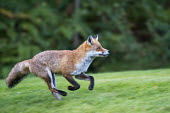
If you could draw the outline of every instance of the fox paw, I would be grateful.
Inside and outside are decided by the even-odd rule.
[[[70,86],[68,86],[68,90],[74,91],[76,89],[74,87]]]
[[[95,85],[91,85],[87,88],[90,90],[93,90],[94,86]]]
[[[75,90],[79,89],[80,87],[81,86],[76,87],[70,86],[68,86],[68,90],[74,91]]]
[[[67,92],[59,90],[57,90],[60,95],[65,96],[67,95]]]

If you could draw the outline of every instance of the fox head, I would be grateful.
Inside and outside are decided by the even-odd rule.
[[[103,46],[99,43],[98,38],[98,34],[94,36],[92,36],[90,35],[86,41],[85,44],[86,42],[87,48],[86,46],[86,51],[87,51],[89,56],[92,57],[107,57],[109,54],[109,50],[106,49],[102,47]]]

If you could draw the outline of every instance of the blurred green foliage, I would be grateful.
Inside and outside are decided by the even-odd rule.
[[[170,61],[170,13],[169,0],[128,0],[87,0],[85,1],[75,0],[10,0],[0,0],[0,72],[0,78],[3,78],[7,76],[14,64],[20,61],[32,58],[36,54],[42,51],[52,49],[60,50],[61,49],[74,49],[91,35],[99,34],[99,40],[103,46],[111,51],[110,57],[105,58],[99,58],[94,61],[89,71],[94,72],[112,71],[136,69],[159,68],[165,66],[169,66],[168,62]]]

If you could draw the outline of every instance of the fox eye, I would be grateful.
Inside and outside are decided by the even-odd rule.
[[[97,47],[97,50],[100,50],[101,48],[102,47]]]

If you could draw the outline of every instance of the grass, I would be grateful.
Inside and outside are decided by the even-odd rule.
[[[0,113],[82,113],[142,113],[170,113],[170,69],[161,69],[157,70],[135,71],[118,72],[108,73],[92,74],[95,78],[95,87],[93,91],[86,90],[90,82],[77,80],[80,83],[81,87],[78,91],[68,91],[66,87],[70,84],[62,77],[57,75],[57,82],[58,88],[62,90],[67,91],[68,94],[65,98],[64,96],[62,101],[55,100],[48,89],[45,83],[40,78],[31,76],[24,79],[22,82],[12,89],[8,89],[5,84],[5,80],[0,80]]]

